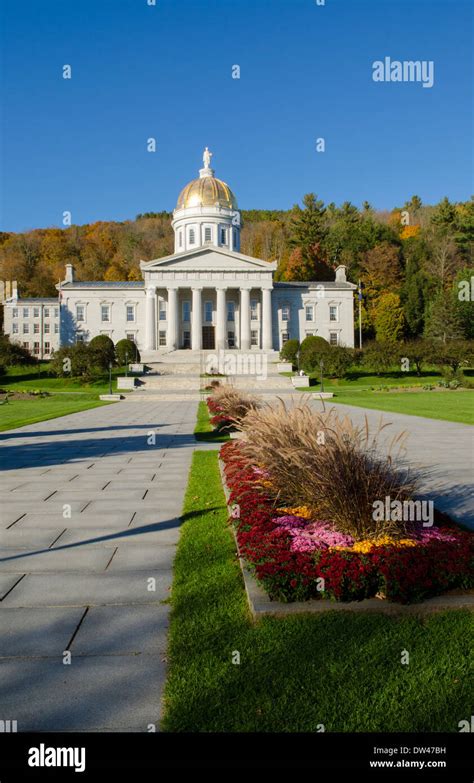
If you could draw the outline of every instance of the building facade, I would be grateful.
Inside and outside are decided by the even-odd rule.
[[[179,195],[172,222],[175,236],[175,251],[173,255],[141,263],[143,281],[115,282],[89,282],[76,280],[74,266],[67,264],[65,280],[58,285],[60,319],[57,333],[61,346],[89,340],[99,334],[107,334],[115,342],[126,337],[135,342],[146,360],[150,361],[162,353],[181,349],[204,350],[234,349],[243,350],[279,350],[288,339],[318,335],[335,345],[353,346],[353,292],[356,287],[347,281],[345,267],[338,266],[333,282],[274,282],[273,277],[277,265],[240,253],[241,222],[236,198],[227,184],[216,178],[210,164],[212,154],[206,147],[198,177],[185,186]],[[12,317],[5,316],[5,330],[13,338],[23,340],[19,321],[14,332],[13,310],[26,309],[26,300],[17,301],[6,300],[5,311],[12,310]],[[28,300],[28,307],[48,307],[49,300]],[[60,344],[49,341],[49,350]],[[45,352],[40,343],[41,359]],[[47,320],[43,312],[43,326]]]

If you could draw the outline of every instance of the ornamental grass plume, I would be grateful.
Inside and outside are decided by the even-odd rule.
[[[288,408],[281,398],[276,405],[265,404],[257,410],[251,408],[238,428],[246,435],[240,446],[242,455],[252,464],[257,464],[267,472],[275,505],[289,507],[308,506],[314,518],[329,521],[339,532],[352,536],[355,541],[389,535],[396,538],[405,535],[406,525],[403,520],[380,519],[374,513],[374,503],[389,497],[391,501],[411,500],[419,484],[419,473],[408,469],[403,460],[402,453],[405,433],[397,434],[382,451],[379,437],[388,424],[381,425],[371,434],[366,416],[364,425],[358,427],[346,416],[339,416],[334,407],[321,413],[314,411],[306,401]]]
[[[214,389],[211,397],[214,408],[218,411],[220,416],[234,424],[238,424],[244,419],[248,412],[257,410],[261,404],[258,398],[236,389],[229,384],[219,386]]]

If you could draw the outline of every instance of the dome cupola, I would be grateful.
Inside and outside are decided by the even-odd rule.
[[[199,177],[188,183],[180,192],[174,212],[172,224],[175,232],[175,254],[208,245],[212,245],[238,251],[240,250],[240,215],[235,195],[226,183],[214,176],[214,171],[210,166],[212,154],[206,146],[203,156],[204,167],[199,170]]]

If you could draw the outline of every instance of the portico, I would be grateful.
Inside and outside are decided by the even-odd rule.
[[[223,281],[211,287],[209,283],[193,281],[164,285],[162,280],[152,278],[156,275],[150,275],[152,280],[146,283],[145,347],[147,351],[170,351],[185,348],[194,350],[209,349],[272,350],[272,334],[271,279],[263,285],[256,285],[248,279],[240,284],[227,284]],[[271,264],[266,264],[271,278]]]

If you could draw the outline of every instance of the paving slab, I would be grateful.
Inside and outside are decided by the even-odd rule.
[[[110,560],[111,554],[99,548],[92,548],[82,549],[78,547],[65,550],[54,549],[42,550],[19,550],[15,552],[2,553],[0,557],[0,568],[3,573],[13,572],[34,573],[77,571],[87,573],[105,570]]]
[[[166,634],[169,622],[168,617],[168,609],[166,605],[154,605],[150,606],[135,606],[133,612],[124,612],[123,607],[108,606],[104,607],[92,607],[87,613],[70,648],[74,655],[108,655],[142,653],[151,653],[164,654],[166,650]]]
[[[158,725],[161,713],[160,699],[165,677],[165,666],[159,654],[115,656],[73,656],[70,666],[50,659],[5,659],[0,661],[0,701],[3,713],[18,721],[18,732],[69,732],[76,731],[107,732],[127,730],[147,733],[149,724]]]
[[[84,608],[75,608],[61,609],[37,607],[33,609],[29,608],[9,609],[3,607],[0,613],[0,657],[28,657],[51,656],[61,659],[84,613]]]

